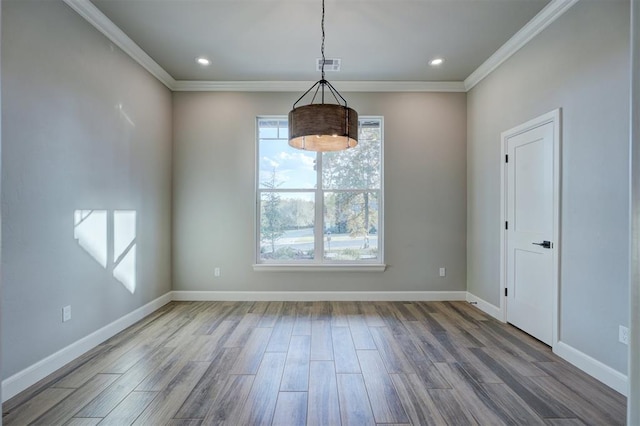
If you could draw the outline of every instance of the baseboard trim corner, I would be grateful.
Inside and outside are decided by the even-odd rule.
[[[472,304],[485,313],[502,322],[504,322],[504,314],[500,308],[476,296],[469,292],[467,292],[466,301]]]
[[[378,291],[340,291],[336,292],[328,291],[173,291],[172,296],[174,301],[459,301],[466,299],[466,291],[398,291],[394,292]]]
[[[557,355],[598,380],[625,396],[628,396],[628,380],[627,376],[582,352],[563,342],[559,341],[553,348],[553,352]]]
[[[107,325],[63,348],[34,364],[2,381],[2,403],[13,397],[98,345],[123,330],[172,301],[172,295],[170,291],[163,295],[142,306]]]

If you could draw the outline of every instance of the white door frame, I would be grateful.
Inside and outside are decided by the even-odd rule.
[[[507,321],[507,311],[505,291],[507,284],[507,233],[505,227],[507,219],[507,168],[506,159],[508,138],[512,137],[548,123],[553,123],[553,235],[551,236],[554,246],[552,254],[553,262],[553,279],[552,286],[553,290],[552,301],[552,349],[559,342],[559,306],[560,258],[559,254],[561,246],[560,241],[560,181],[561,165],[560,156],[561,134],[560,130],[561,122],[561,112],[559,108],[506,131],[501,134],[501,158],[500,219],[500,309],[503,323]]]
[[[630,208],[631,229],[630,244],[631,249],[630,264],[630,286],[629,321],[630,339],[628,353],[628,363],[627,424],[631,425],[640,424],[640,235],[640,110],[640,55],[637,51],[640,47],[640,0],[631,0],[631,54],[631,79],[630,90],[631,94],[630,143]]]

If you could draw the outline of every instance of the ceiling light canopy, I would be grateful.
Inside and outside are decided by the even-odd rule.
[[[321,52],[322,58],[321,79],[310,88],[293,104],[293,108],[289,113],[288,119],[289,135],[289,145],[295,148],[304,150],[322,152],[343,150],[355,147],[358,143],[358,115],[356,111],[348,107],[345,99],[325,78],[325,68],[326,61],[324,49],[325,41],[325,31],[324,27],[325,11],[324,0],[322,0],[322,18],[321,22],[322,36]],[[308,105],[297,107],[297,104],[313,91],[313,97]],[[325,103],[325,94],[333,98],[338,103]],[[313,103],[318,97],[320,103]]]

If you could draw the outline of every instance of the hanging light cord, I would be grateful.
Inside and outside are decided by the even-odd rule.
[[[325,24],[324,26],[325,18],[325,4],[324,0],[322,0],[322,15],[321,26],[322,34],[321,53],[322,57],[321,76],[322,80],[325,80],[325,73],[324,69],[325,63]]]
[[[293,105],[294,110],[296,106],[308,93],[313,92],[313,96],[310,103],[313,104],[319,92],[321,95],[321,103],[324,104],[325,100],[325,89],[326,87],[338,104],[344,103],[344,107],[347,107],[347,101],[325,78],[325,64],[326,60],[325,55],[325,1],[322,0],[322,11],[321,28],[322,32],[321,53],[322,58],[321,71],[321,80],[317,81],[315,84],[299,97],[297,101]]]

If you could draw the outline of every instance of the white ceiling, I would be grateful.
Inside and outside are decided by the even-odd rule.
[[[311,81],[320,78],[314,63],[320,55],[320,34],[321,0],[92,0],[93,4],[175,80],[218,81]],[[467,78],[548,4],[550,0],[326,0],[326,57],[342,58],[342,71],[326,74],[329,81],[408,81],[419,82],[462,81]],[[205,68],[195,63],[195,58],[202,55],[212,59],[212,64]],[[436,56],[444,57],[445,63],[437,68],[430,67],[427,61]]]

